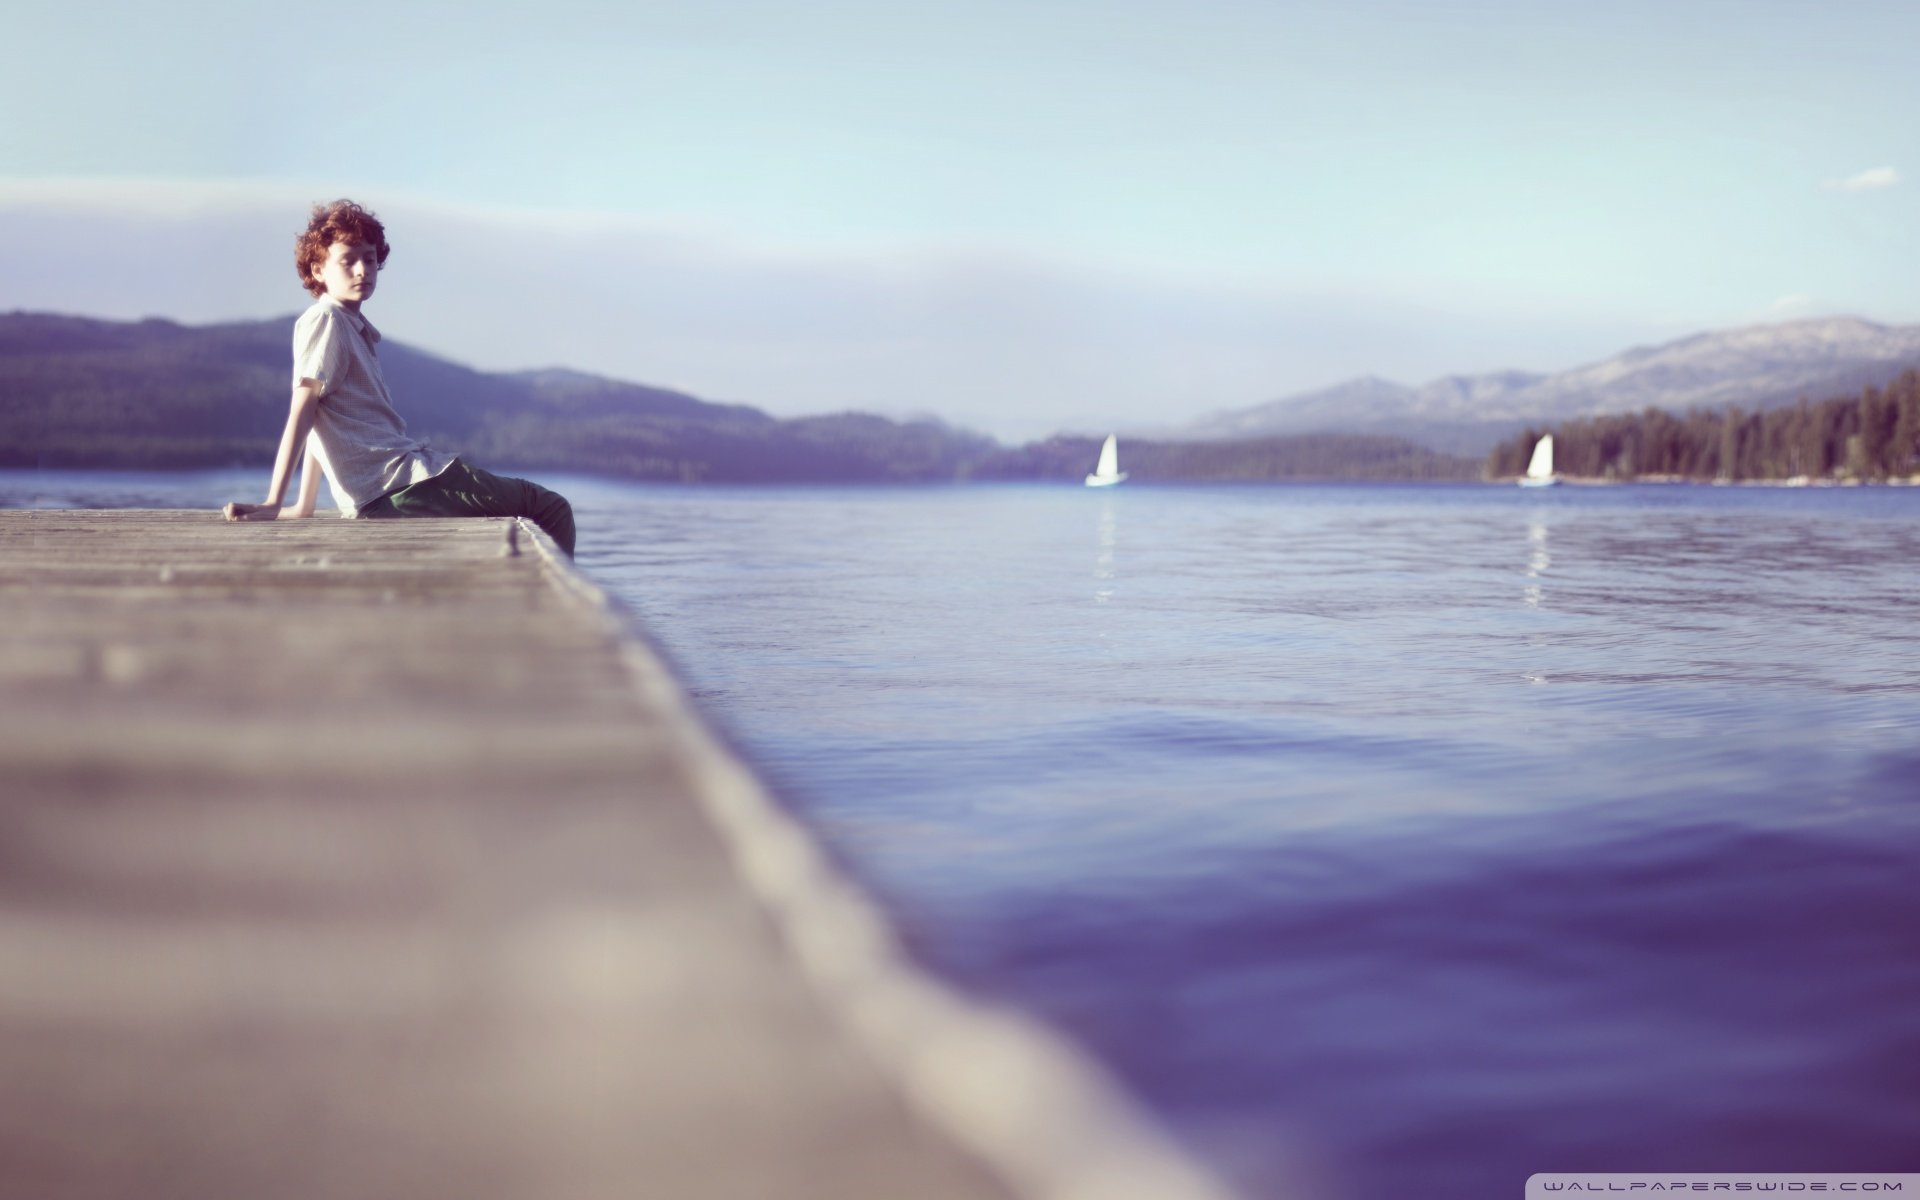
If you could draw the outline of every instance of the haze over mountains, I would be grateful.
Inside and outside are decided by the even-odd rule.
[[[1888,383],[1907,367],[1920,366],[1920,326],[1885,326],[1850,316],[1754,326],[1700,334],[1655,346],[1634,348],[1602,361],[1547,375],[1515,371],[1441,378],[1416,388],[1372,376],[1242,409],[1215,414],[1159,434],[1167,438],[1214,440],[1310,432],[1388,433],[1454,453],[1483,454],[1500,439],[1523,428],[1549,426],[1571,418],[1642,411],[1650,406],[1678,413],[1692,408],[1737,405],[1750,411],[1794,403],[1803,396],[1816,401]]]
[[[1472,478],[1490,447],[1524,428],[1547,428],[1577,417],[1700,407],[1755,409],[1859,393],[1920,364],[1920,327],[1888,327],[1854,318],[1834,318],[1702,334],[1555,374],[1508,372],[1449,377],[1415,388],[1372,377],[1199,421],[1158,438],[1123,438],[1123,465],[1140,480],[1404,479]],[[1096,438],[1063,436],[1014,448],[934,419],[899,421],[855,412],[781,420],[748,405],[714,403],[683,393],[563,369],[487,374],[387,339],[379,351],[403,414],[416,434],[492,465],[691,482],[918,482],[977,478],[1077,480],[1092,463]],[[158,319],[130,322],[18,312],[0,315],[0,466],[158,468],[269,463],[285,416],[292,318],[195,327]]]
[[[687,394],[561,369],[508,373],[481,372],[388,339],[378,348],[384,372],[411,433],[485,465],[523,471],[579,471],[637,480],[727,483],[906,483],[981,479],[1078,481],[1095,458],[1094,439],[1061,437],[1014,449],[935,419],[897,421],[856,411],[781,420],[748,405],[712,403]],[[292,318],[194,327],[159,319],[131,322],[20,312],[0,315],[0,467],[168,469],[225,466],[270,467],[287,409]],[[1133,442],[1127,452],[1137,478],[1162,480],[1393,479],[1471,479],[1480,464],[1387,437],[1337,435],[1161,445]]]
[[[900,423],[854,413],[782,421],[749,406],[711,403],[683,393],[562,370],[487,374],[387,338],[378,348],[384,372],[411,433],[481,462],[527,468],[582,470],[640,479],[729,482],[818,482],[952,479],[961,466],[997,449],[992,440],[929,421]],[[174,468],[270,464],[286,416],[293,317],[195,327],[158,319],[134,322],[20,312],[0,315],[0,466]]]

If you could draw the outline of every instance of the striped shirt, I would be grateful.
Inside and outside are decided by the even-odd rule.
[[[375,352],[382,335],[362,316],[324,295],[298,318],[293,332],[293,385],[312,379],[318,386],[319,402],[307,445],[324,472],[344,517],[352,517],[369,502],[397,489],[439,475],[453,458],[408,435],[404,420],[396,413]]]

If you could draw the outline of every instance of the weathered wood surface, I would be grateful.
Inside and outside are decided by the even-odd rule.
[[[209,512],[0,512],[0,1195],[60,1198],[705,1197],[923,1200],[1003,1195],[1001,1174],[932,1129],[808,986],[694,795],[709,764],[687,749],[673,691],[634,685],[633,649],[533,551],[503,558],[505,521],[318,521],[228,525]]]

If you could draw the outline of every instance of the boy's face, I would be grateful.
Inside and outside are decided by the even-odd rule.
[[[377,247],[370,243],[337,241],[330,245],[325,260],[311,268],[313,277],[324,286],[328,295],[345,308],[357,311],[361,303],[371,295],[375,289],[379,269]]]

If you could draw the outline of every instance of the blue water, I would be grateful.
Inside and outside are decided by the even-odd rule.
[[[1039,1013],[1097,1055],[1246,1195],[1484,1197],[1517,1196],[1533,1171],[1920,1171],[1920,490],[1295,486],[1262,488],[674,489],[563,479],[581,517],[581,563],[639,611],[709,713],[899,917],[917,955],[966,987]],[[189,503],[227,477],[52,476],[0,473],[0,503]]]

